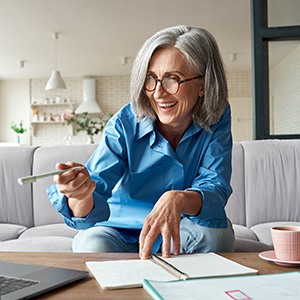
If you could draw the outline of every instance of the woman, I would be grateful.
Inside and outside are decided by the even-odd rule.
[[[217,44],[210,32],[199,28],[183,26],[175,26],[160,31],[147,40],[140,50],[134,62],[131,78],[131,92],[132,102],[126,105],[112,117],[104,130],[100,144],[82,171],[71,170],[53,178],[57,184],[48,188],[48,193],[53,205],[64,217],[66,223],[70,226],[81,230],[73,240],[73,252],[139,252],[140,257],[144,259],[152,252],[161,252],[164,257],[180,253],[232,251],[234,243],[234,233],[230,222],[226,216],[224,208],[231,193],[230,181],[232,144],[230,110],[227,98],[227,86],[224,68]],[[76,162],[58,163],[56,169],[62,169],[80,165]]]

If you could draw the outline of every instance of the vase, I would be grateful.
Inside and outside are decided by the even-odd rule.
[[[17,144],[20,144],[21,138],[19,134],[18,136],[17,134],[16,139]]]
[[[93,135],[89,135],[87,140],[87,144],[94,144],[94,142]]]

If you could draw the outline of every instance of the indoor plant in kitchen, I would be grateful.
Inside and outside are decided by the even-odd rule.
[[[96,135],[102,131],[110,117],[109,115],[106,115],[102,113],[97,114],[97,116],[93,117],[92,117],[86,112],[79,114],[75,114],[75,111],[71,112],[72,111],[66,111],[64,114],[64,119],[67,124],[70,124],[75,126],[76,133],[77,132],[84,131],[87,133],[88,137],[88,143],[90,144],[94,144],[94,135]]]
[[[13,121],[10,126],[10,127],[17,135],[17,143],[20,144],[20,139],[21,135],[25,133],[27,130],[27,129],[23,127],[23,121],[21,120],[18,125],[17,123]]]

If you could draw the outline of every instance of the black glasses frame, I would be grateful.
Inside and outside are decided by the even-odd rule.
[[[162,89],[168,94],[172,95],[176,94],[179,90],[181,84],[183,83],[197,79],[204,78],[203,76],[196,76],[191,78],[180,80],[181,79],[171,78],[176,81],[177,81],[178,85],[176,92],[172,93],[167,92],[164,88],[162,82],[165,78],[169,78],[167,77],[165,77],[161,79],[159,79],[151,75],[150,76],[155,80],[155,84],[153,89],[147,89],[145,83],[145,90],[149,92],[153,92],[156,88],[158,82],[162,83],[161,84]]]

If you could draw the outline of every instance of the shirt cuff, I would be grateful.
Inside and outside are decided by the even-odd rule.
[[[48,187],[46,191],[53,206],[63,217],[66,224],[71,227],[77,229],[85,229],[93,226],[95,223],[108,220],[110,214],[110,210],[107,201],[100,196],[100,195],[95,192],[93,194],[94,206],[91,212],[86,216],[82,218],[76,217],[75,218],[73,214],[68,205],[68,198],[63,194],[57,190],[56,184]]]

